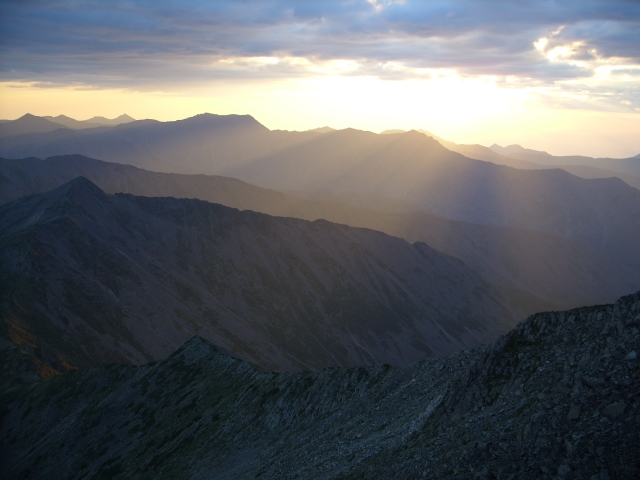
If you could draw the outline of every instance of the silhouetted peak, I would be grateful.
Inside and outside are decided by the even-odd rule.
[[[32,125],[44,125],[48,124],[53,125],[60,128],[65,128],[60,125],[50,121],[45,118],[41,117],[28,113],[21,117],[13,121],[13,122],[17,124]]]
[[[427,144],[444,148],[434,137],[425,134],[417,130],[413,129],[403,133],[402,136],[403,140],[409,139],[421,142],[423,144]]]
[[[84,121],[85,124],[93,123],[105,125],[110,126],[115,126],[129,123],[137,121],[130,116],[126,114],[122,114],[116,118],[110,119],[103,116],[95,116],[91,118]]]
[[[507,152],[505,152],[505,148],[495,143],[488,148],[499,155],[503,155]]]
[[[85,177],[83,176],[78,176],[54,190],[53,192],[59,191],[65,197],[71,197],[77,200],[87,199],[93,197],[101,197],[105,198],[107,195],[96,185]]]
[[[263,125],[250,115],[240,115],[234,114],[226,115],[222,115],[207,113],[203,113],[185,119],[177,121],[173,123],[191,127],[197,127],[212,128],[217,130],[238,129],[254,129],[268,131],[267,127]]]
[[[325,127],[321,127],[317,128],[308,130],[310,132],[323,133],[327,133],[332,132],[337,130],[333,128],[328,126],[323,126]]]
[[[19,135],[33,133],[41,133],[66,128],[65,126],[42,117],[27,113],[21,117],[15,120],[0,123],[0,136]]]
[[[505,150],[514,151],[525,151],[526,149],[520,145],[518,144],[512,144],[505,147],[504,148]]]
[[[127,122],[131,122],[136,120],[132,117],[126,114],[122,114],[114,119],[115,120],[123,122],[121,123]]]
[[[43,117],[45,118],[49,118],[55,120],[76,120],[72,118],[62,114],[59,115],[54,117]]]
[[[523,153],[531,154],[544,155],[548,156],[549,154],[544,151],[539,151],[525,148],[518,144],[512,144],[505,147],[496,144],[492,144],[489,148],[496,153],[503,155],[507,155]]]

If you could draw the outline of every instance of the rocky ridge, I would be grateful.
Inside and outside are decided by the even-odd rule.
[[[636,478],[640,461],[640,373],[637,356],[640,349],[640,291],[613,304],[534,314],[496,343],[403,367],[331,368],[320,372],[270,373],[230,356],[196,337],[163,361],[143,366],[115,366],[68,373],[44,382],[14,388],[2,396],[0,460],[11,478],[249,478],[272,479],[301,478],[564,478],[617,479]]]

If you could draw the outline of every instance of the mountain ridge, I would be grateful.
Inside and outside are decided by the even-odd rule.
[[[10,337],[42,362],[62,372],[65,364],[84,367],[114,362],[138,364],[161,358],[196,333],[245,359],[275,370],[316,369],[333,365],[376,364],[403,364],[431,355],[441,355],[497,337],[540,302],[529,294],[508,292],[492,285],[462,262],[418,242],[413,244],[372,230],[349,227],[320,220],[312,222],[237,210],[199,200],[137,197],[127,194],[107,195],[87,179],[79,177],[47,193],[25,197],[0,207],[0,260],[3,272],[2,302],[8,312]]]
[[[640,285],[640,276],[624,264],[616,264],[584,246],[549,234],[520,230],[512,228],[484,226],[452,221],[417,212],[403,213],[376,211],[372,208],[356,207],[340,202],[299,198],[254,186],[233,178],[198,175],[185,175],[151,172],[127,165],[112,164],[79,156],[66,156],[47,159],[0,160],[0,204],[27,194],[46,192],[82,174],[108,193],[128,193],[145,196],[172,196],[178,198],[196,198],[244,210],[252,210],[276,216],[299,218],[312,221],[321,218],[337,223],[376,230],[405,239],[411,243],[421,240],[439,251],[461,259],[486,278],[499,285],[525,290],[554,303],[558,308],[610,301]]]
[[[621,262],[640,268],[640,253],[630,239],[640,235],[640,192],[615,178],[583,180],[558,169],[522,170],[471,159],[447,149],[435,140],[415,131],[394,135],[382,135],[349,129],[326,133],[270,131],[250,117],[231,117],[210,115],[176,122],[136,122],[89,134],[76,131],[65,131],[4,138],[0,143],[0,153],[23,151],[24,155],[47,157],[51,154],[93,152],[92,157],[121,162],[157,171],[214,174],[231,176],[259,186],[279,190],[305,190],[314,194],[377,196],[414,205],[416,209],[447,219],[494,226],[506,226],[542,231],[580,242]],[[37,142],[38,136],[51,140]]]
[[[60,129],[67,129],[67,127],[58,123],[28,113],[15,120],[0,123],[0,137],[20,136],[25,134],[34,133],[44,133]]]
[[[0,460],[13,477],[37,474],[43,478],[91,477],[100,474],[118,478],[156,478],[177,476],[195,478],[424,478],[562,478],[634,478],[640,470],[638,429],[640,425],[638,389],[640,382],[637,353],[640,349],[640,292],[619,299],[615,304],[534,314],[493,344],[402,367],[333,368],[315,372],[272,374],[228,355],[196,336],[163,360],[142,366],[114,366],[71,372],[45,382],[20,386],[0,397],[4,419],[0,425]],[[19,355],[15,350],[3,351],[4,358]]]

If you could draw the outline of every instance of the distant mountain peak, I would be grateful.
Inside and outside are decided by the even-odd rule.
[[[86,201],[92,198],[106,198],[108,195],[96,185],[85,177],[83,176],[79,176],[51,191],[52,197],[65,198],[70,198],[76,201]]]
[[[325,127],[321,127],[308,130],[309,132],[326,133],[327,133],[335,131],[337,130],[333,128],[328,126],[323,126]]]
[[[62,215],[70,216],[76,219],[85,214],[80,212],[87,212],[91,218],[97,218],[104,219],[106,212],[110,211],[113,206],[109,195],[92,182],[83,176],[78,176],[64,184],[48,192],[41,194],[41,198],[45,200],[43,205],[47,205],[46,210],[51,213],[41,217],[45,222],[47,218],[55,217]]]
[[[13,121],[3,122],[0,131],[0,136],[4,136],[19,135],[31,133],[42,133],[68,127],[41,117],[28,113]]]
[[[110,119],[103,116],[95,116],[90,119],[83,121],[87,123],[99,124],[103,125],[114,126],[122,124],[134,122],[135,120],[134,118],[126,114],[122,114],[116,118]]]
[[[491,150],[496,153],[501,155],[505,153],[504,152],[505,148],[499,145],[494,143],[488,148]]]
[[[523,153],[541,155],[550,156],[546,151],[541,151],[525,148],[518,144],[513,144],[503,147],[494,143],[494,144],[489,147],[492,151],[501,155],[506,156],[513,154],[519,154]]]
[[[525,150],[525,148],[518,144],[512,144],[505,147],[504,146],[505,150],[517,150],[521,151]]]
[[[68,116],[61,114],[54,117],[42,117],[45,118],[50,119],[69,120],[76,120]]]
[[[201,125],[207,128],[221,128],[225,129],[232,128],[257,128],[266,131],[270,130],[252,116],[247,114],[236,114],[222,115],[205,112],[185,119],[179,120],[173,123],[187,126],[188,125]]]

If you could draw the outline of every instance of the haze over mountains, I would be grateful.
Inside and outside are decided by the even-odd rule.
[[[527,291],[549,303],[540,305],[538,309],[571,307],[584,304],[610,301],[640,285],[640,272],[576,242],[553,235],[514,228],[486,226],[448,220],[421,212],[401,213],[378,211],[334,201],[305,199],[258,187],[228,177],[172,174],[145,171],[131,166],[104,162],[76,155],[50,158],[45,161],[33,158],[14,160],[0,159],[0,204],[29,194],[46,192],[80,176],[86,177],[108,193],[122,192],[151,197],[170,196],[178,198],[197,198],[244,210],[252,210],[272,215],[310,220],[324,219],[338,223],[377,230],[402,238],[410,242],[422,241],[439,251],[463,260],[476,271],[495,284]]]
[[[30,134],[31,133],[42,133],[54,131],[63,128],[68,128],[78,130],[118,125],[133,122],[134,119],[125,114],[113,119],[108,119],[104,117],[96,117],[83,121],[79,121],[64,115],[39,117],[34,115],[26,114],[18,119],[11,121],[2,121],[0,124],[0,137],[9,136]]]
[[[527,170],[469,158],[442,146],[448,144],[416,131],[380,135],[351,129],[335,130],[327,127],[305,132],[271,131],[249,116],[205,114],[176,122],[132,121],[115,126],[79,129],[67,128],[1,137],[0,151],[9,156],[80,152],[121,164],[107,163],[76,155],[42,160],[31,158],[1,161],[0,180],[3,186],[1,201],[6,202],[28,194],[47,192],[83,174],[110,193],[124,192],[148,196],[170,196],[196,198],[269,214],[311,220],[320,219],[377,230],[414,242],[423,242],[441,253],[463,260],[464,275],[454,267],[442,267],[443,279],[449,274],[489,285],[502,293],[485,297],[473,311],[502,309],[498,323],[485,337],[475,331],[467,338],[427,340],[434,332],[417,329],[421,346],[399,354],[406,347],[368,345],[363,349],[377,352],[370,357],[348,347],[334,359],[320,355],[317,365],[304,356],[303,348],[289,358],[282,357],[283,345],[258,348],[246,358],[283,368],[336,364],[387,361],[401,364],[431,353],[443,353],[492,335],[513,320],[512,313],[609,301],[638,287],[640,273],[640,191],[615,178],[585,180],[558,169]],[[198,330],[179,329],[165,335],[177,339],[163,345],[126,347],[121,360],[138,362],[166,354]],[[436,314],[423,311],[426,300],[416,300],[410,318],[436,318],[450,306]],[[218,336],[214,341],[232,350],[250,352],[246,344]],[[353,285],[362,285],[371,299],[379,296],[361,278],[370,278],[370,273],[359,272]],[[26,116],[15,122],[42,124],[48,119]],[[203,278],[188,279],[188,289],[202,289]],[[493,149],[448,145],[497,156]],[[163,283],[144,267],[150,282]],[[144,304],[145,293],[138,293],[134,304]],[[20,202],[3,207],[7,216]],[[157,251],[159,258],[171,259],[173,254]],[[129,244],[129,259],[138,247]],[[223,174],[237,179],[199,175]],[[148,215],[138,209],[132,218]],[[320,318],[327,319],[327,311],[320,309]],[[117,202],[109,207],[129,209]],[[95,284],[90,291],[106,291]],[[312,299],[313,295],[303,289],[305,298]],[[480,314],[483,323],[492,315]],[[156,171],[144,171],[122,163]],[[177,307],[165,304],[167,312]],[[320,268],[307,265],[308,272]],[[418,284],[407,289],[421,290]]]
[[[517,144],[504,148],[495,144],[490,147],[479,145],[458,144],[444,139],[424,130],[417,130],[434,138],[445,147],[450,150],[461,154],[469,158],[487,161],[496,164],[509,166],[520,169],[535,170],[553,168],[559,168],[581,178],[589,179],[596,178],[607,178],[616,177],[621,179],[630,186],[640,189],[640,169],[637,162],[626,159],[595,159],[587,157],[559,157],[532,150],[525,151],[544,155],[543,161],[539,161],[537,156],[525,155],[526,159],[520,157],[519,152],[526,150]],[[382,132],[383,134],[405,132],[401,130]],[[573,164],[565,159],[574,159]]]
[[[237,178],[259,186],[280,190],[300,190],[343,201],[347,196],[384,197],[407,204],[410,209],[425,211],[448,219],[495,226],[506,226],[543,231],[581,242],[597,250],[605,251],[618,260],[640,267],[640,254],[632,240],[638,233],[639,191],[614,178],[583,180],[556,169],[528,171],[472,160],[445,148],[436,141],[418,132],[389,135],[381,135],[349,129],[324,133],[270,131],[249,116],[200,115],[186,120],[174,122],[139,121],[97,132],[64,130],[3,138],[0,142],[0,154],[11,159],[32,156],[43,158],[56,154],[79,153],[103,160],[127,163],[151,170],[180,173],[220,174]]]
[[[96,116],[83,121],[79,121],[64,115],[59,115],[55,117],[47,116],[41,117],[54,122],[63,125],[69,128],[76,129],[94,128],[102,126],[114,126],[129,123],[136,120],[125,114],[123,114],[115,118],[110,119],[100,116]]]

